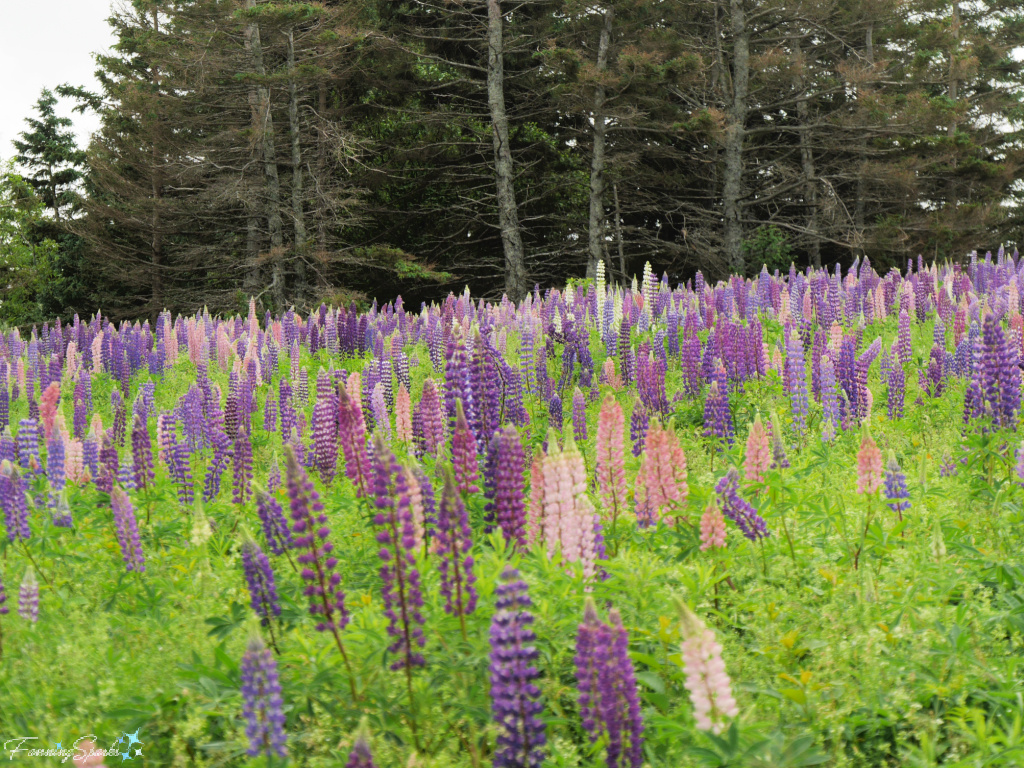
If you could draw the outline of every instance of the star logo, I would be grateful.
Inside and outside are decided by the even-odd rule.
[[[134,744],[140,744],[142,743],[138,737],[141,728],[132,734],[123,734],[129,739],[128,746],[130,747]]]
[[[142,752],[141,748],[136,748],[133,753],[132,745],[137,744],[141,746],[143,743],[139,737],[141,730],[140,728],[133,733],[122,732],[121,736],[113,742],[113,745],[118,745],[127,744],[125,752],[118,746],[115,752],[121,757],[122,763],[126,761],[130,761],[137,757],[142,757]]]
[[[62,742],[58,742],[60,743],[54,743],[55,748],[58,750],[62,749]]]
[[[123,753],[119,753],[122,759],[122,762],[131,759],[130,755],[127,751]]]

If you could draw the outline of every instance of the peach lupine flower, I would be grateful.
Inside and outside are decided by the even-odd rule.
[[[724,521],[724,516],[715,498],[713,496],[700,519],[700,551],[706,551],[710,549],[720,549],[725,547],[726,541],[726,529]]]
[[[865,431],[857,457],[857,493],[870,495],[876,493],[881,486],[883,478],[883,468],[881,451],[870,435]]]
[[[755,483],[763,482],[765,472],[770,468],[772,461],[772,453],[770,445],[769,435],[759,413],[751,426],[745,448],[744,461],[745,478],[748,482]]]

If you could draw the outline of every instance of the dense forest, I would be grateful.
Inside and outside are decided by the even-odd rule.
[[[330,0],[319,3],[245,0],[132,0],[112,9],[115,47],[96,57],[100,92],[62,83],[43,93],[0,183],[0,258],[9,273],[0,319],[17,324],[101,309],[112,318],[156,315],[161,309],[236,311],[252,296],[268,311],[403,294],[411,306],[469,284],[479,296],[521,298],[534,287],[592,275],[601,260],[614,278],[630,277],[646,261],[682,282],[701,270],[707,278],[869,259],[881,274],[913,257],[962,259],[969,251],[1020,241],[1024,224],[1024,64],[1013,52],[1024,45],[1024,14],[1018,0]],[[76,146],[66,119],[55,116],[59,98],[98,113],[103,123],[86,148]]]

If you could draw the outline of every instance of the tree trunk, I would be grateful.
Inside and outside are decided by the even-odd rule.
[[[616,238],[620,273],[623,284],[627,280],[621,222],[621,214],[617,187],[617,183],[613,183],[613,197],[615,212],[615,230]]]
[[[161,202],[163,183],[158,142],[160,134],[159,113],[156,117],[157,124],[152,133],[151,158],[152,165],[151,172],[152,205],[151,216],[151,261],[152,265],[151,286],[151,304],[150,313],[154,319],[164,307],[162,272],[163,266],[163,243],[161,227]],[[158,68],[154,65],[151,71],[151,81],[157,94],[157,103],[159,103],[159,90],[160,80]],[[158,12],[155,7],[152,11],[153,30],[155,35],[159,33],[159,21]]]
[[[955,137],[958,122],[955,110],[959,95],[959,82],[957,74],[957,55],[959,47],[961,18],[959,0],[953,0],[951,24],[954,42],[949,52],[949,72],[948,95],[954,111],[947,129],[947,134],[952,143]],[[956,146],[951,146],[949,150],[952,154],[951,161],[952,172],[948,183],[948,195],[947,206],[956,209],[958,202],[958,193],[956,176],[958,162]]]
[[[856,234],[856,242],[855,255],[861,258],[867,255],[864,246],[866,235],[866,209],[867,187],[865,173],[865,167],[867,160],[867,139],[863,138],[860,142],[860,154],[857,171],[856,196],[855,202],[854,219]],[[874,62],[873,33],[873,21],[869,19],[865,33],[865,53],[868,64],[873,66]]]
[[[294,30],[290,28],[286,32],[287,46],[287,59],[289,90],[289,124],[291,143],[291,160],[292,170],[291,187],[292,211],[294,226],[296,287],[295,291],[297,300],[301,303],[306,291],[305,246],[307,237],[303,207],[303,180],[298,117],[298,107],[294,39]]]
[[[588,229],[589,241],[589,257],[586,276],[592,280],[596,277],[597,264],[603,257],[602,245],[605,217],[604,202],[605,183],[604,176],[606,137],[606,127],[604,109],[606,94],[603,83],[599,81],[594,90],[593,122],[593,146],[590,182],[590,204]],[[600,78],[606,70],[614,13],[614,8],[608,7],[604,14],[604,25],[600,35],[597,56],[597,70]]]
[[[253,108],[253,126],[255,135],[259,137],[259,147],[262,156],[266,194],[265,202],[270,242],[272,271],[271,294],[278,310],[284,306],[283,245],[283,229],[280,199],[280,184],[277,170],[273,120],[269,90],[262,81],[266,74],[264,64],[259,24],[251,21],[246,28],[246,43],[252,62],[253,71],[259,79],[254,92],[250,92],[250,102]],[[246,7],[250,9],[255,6],[255,0],[247,0]]]
[[[799,124],[799,135],[802,171],[804,179],[804,201],[807,208],[807,222],[806,227],[809,233],[808,251],[812,265],[817,268],[821,268],[821,240],[819,230],[819,213],[813,149],[810,140],[809,112],[805,78],[803,72],[803,60],[800,39],[797,35],[793,41],[793,51],[798,73],[794,79],[794,88],[797,93],[797,112]]]
[[[731,24],[733,35],[732,78],[732,101],[729,111],[729,121],[725,133],[725,162],[723,192],[724,245],[729,269],[734,273],[743,274],[745,268],[743,252],[742,203],[743,152],[749,78],[749,34],[742,0],[730,0]]]
[[[498,213],[505,265],[505,291],[511,300],[520,301],[528,292],[527,273],[514,187],[513,164],[509,139],[509,130],[504,95],[503,44],[503,19],[498,0],[487,0],[488,14],[488,38],[487,93],[492,122]]]

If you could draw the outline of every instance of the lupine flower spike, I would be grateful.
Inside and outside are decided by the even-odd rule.
[[[724,730],[731,718],[735,718],[740,712],[731,691],[731,684],[722,656],[722,648],[716,639],[714,632],[705,625],[682,600],[677,598],[676,603],[680,614],[683,639],[682,646],[682,658],[686,676],[685,685],[694,708],[694,716],[698,729],[718,734]]]
[[[246,734],[248,741],[247,755],[255,757],[262,753],[283,758],[287,755],[286,736],[284,731],[285,717],[283,713],[283,703],[276,661],[257,631],[253,631],[241,663],[241,690],[243,698],[243,716],[246,721]]]

